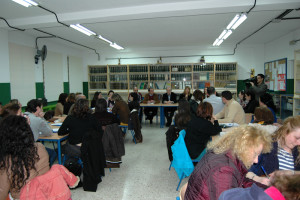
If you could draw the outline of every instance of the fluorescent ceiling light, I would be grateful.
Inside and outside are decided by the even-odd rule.
[[[94,35],[95,35],[97,34],[84,27],[79,24],[74,24],[76,25],[72,24],[69,26],[89,36]]]
[[[98,38],[110,44],[112,44],[112,42],[105,38],[100,35],[98,35]]]
[[[225,40],[222,39],[218,41],[216,45],[218,46]]]
[[[118,50],[120,50],[124,49],[124,48],[115,43],[111,43],[110,46],[117,49]]]
[[[231,28],[234,29],[236,29],[240,24],[244,22],[247,18],[246,14],[242,14],[236,22]]]
[[[218,39],[222,39],[225,34],[226,34],[227,30],[223,30],[223,31],[218,38]]]
[[[231,29],[230,31],[229,29],[224,36],[223,38],[224,40],[228,38],[232,33]]]
[[[26,7],[33,6],[31,5],[36,6],[39,5],[35,2],[31,0],[11,0],[13,1],[20,4],[21,5],[25,6]]]
[[[213,46],[217,46],[216,45],[219,41],[218,37],[215,41],[214,40]]]
[[[230,30],[233,25],[234,23],[235,25],[235,22],[239,19],[240,15],[238,13],[234,18],[229,24],[229,25],[225,28],[229,30],[229,28]]]

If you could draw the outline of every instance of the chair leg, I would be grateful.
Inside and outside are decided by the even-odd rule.
[[[137,144],[136,140],[134,136],[135,135],[134,130],[131,130],[131,132],[133,139],[135,143],[136,144]]]
[[[169,172],[171,170],[172,160],[169,167]]]
[[[182,174],[182,177],[181,177],[177,187],[176,190],[177,192],[179,188],[182,180],[183,180],[184,174]]]
[[[110,173],[111,172],[111,168],[109,168]]]
[[[67,160],[67,156],[68,155],[64,154],[62,165],[64,165],[66,160]]]

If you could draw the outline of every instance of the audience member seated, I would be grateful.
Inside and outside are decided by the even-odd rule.
[[[55,110],[55,116],[62,116],[64,112],[64,106],[66,102],[66,100],[68,96],[66,93],[61,93],[59,96],[58,102],[57,102]]]
[[[51,136],[52,134],[52,130],[48,123],[44,118],[44,113],[43,111],[41,102],[38,100],[32,99],[27,103],[26,112],[23,114],[27,115],[30,121],[30,126],[32,130],[34,136],[34,140],[37,141],[40,135],[41,136]],[[46,147],[46,149],[48,152],[50,159],[50,164],[51,166],[54,162],[57,156],[56,152],[52,149]]]
[[[265,93],[259,97],[259,105],[262,106],[268,107],[272,112],[274,119],[274,123],[277,123],[276,110],[276,105],[275,107],[273,99],[271,95],[267,93]]]
[[[103,98],[102,95],[102,93],[100,92],[95,92],[93,99],[91,102],[91,108],[95,108],[96,104],[96,100],[99,99]]]
[[[113,89],[112,91],[111,89],[108,93],[107,103],[108,107],[109,108],[113,108],[113,107],[115,103],[112,99],[112,97],[114,93]]]
[[[177,97],[175,93],[173,93],[171,87],[167,87],[166,89],[166,93],[164,95],[163,93],[162,103],[165,104],[172,104],[177,103]],[[164,116],[166,117],[167,121],[166,126],[169,127],[171,125],[173,116],[177,108],[175,107],[164,107]]]
[[[44,174],[36,177],[27,183],[22,189],[20,195],[20,199],[57,199],[64,199],[68,200],[71,199],[71,193],[68,184],[71,188],[75,188],[78,184],[81,179],[70,172],[62,165],[57,164],[52,166],[50,170]]]
[[[248,91],[245,93],[245,97],[247,101],[248,102],[244,108],[244,112],[247,113],[254,113],[256,107],[260,106],[259,105],[258,101],[255,99],[255,95],[252,91]]]
[[[222,192],[232,188],[245,187],[250,187],[254,183],[250,180],[245,179],[245,175],[252,164],[258,162],[258,155],[262,152],[266,153],[271,151],[271,135],[262,130],[248,126],[241,126],[232,130],[227,134],[216,139],[207,145],[207,152],[196,166],[189,179],[184,199],[187,200],[196,200],[201,199],[210,200],[214,200],[218,199]]]
[[[190,100],[192,96],[190,87],[188,86],[186,86],[183,92],[183,93],[180,94],[179,99],[179,100],[183,99],[189,101]]]
[[[220,123],[231,123],[244,124],[245,122],[245,114],[243,109],[241,105],[236,101],[232,98],[232,95],[230,91],[223,91],[222,94],[222,100],[225,105],[222,111],[216,115],[216,119],[218,119]]]
[[[139,99],[139,103],[142,103],[143,97],[141,93],[139,92],[138,91],[138,87],[136,86],[133,87],[133,92],[137,94]],[[139,118],[141,124],[142,122],[143,113],[143,109],[141,106],[139,109]],[[130,102],[129,97],[128,95],[128,104]]]
[[[273,134],[278,128],[278,126],[272,124],[274,120],[272,112],[266,107],[257,107],[254,112],[254,122],[249,124],[250,126],[254,126],[258,128],[262,128],[263,129],[271,134]]]
[[[193,117],[197,117],[197,112],[199,104],[203,101],[204,97],[204,95],[201,91],[197,89],[197,91],[196,89],[193,93],[193,95],[190,101],[189,100],[191,111],[191,113]]]
[[[67,101],[64,105],[64,109],[63,113],[64,115],[68,115],[69,111],[71,107],[75,102],[76,100],[75,95],[74,93],[70,93],[67,98]]]
[[[130,110],[129,120],[128,129],[130,128],[134,130],[135,135],[134,136],[137,143],[142,143],[143,139],[143,137],[141,131],[141,126],[138,113],[140,107],[138,94],[134,92],[133,92],[129,94],[129,98],[130,102],[129,102],[128,106]],[[133,127],[130,127],[131,126]]]
[[[241,200],[239,199],[248,200],[291,200],[300,199],[300,175],[277,175],[277,173],[275,173],[275,174],[272,178],[271,183],[271,187],[265,190],[259,187],[255,184],[248,188],[236,188],[228,190],[223,192],[220,197],[219,200]]]
[[[95,113],[93,114],[97,120],[101,123],[103,131],[104,131],[106,126],[112,124],[116,123],[118,124],[120,123],[119,120],[116,115],[113,114],[108,112],[107,109],[107,102],[106,100],[102,98],[103,99],[98,99],[96,100],[95,109]]]
[[[120,125],[121,123],[125,124],[128,124],[130,111],[128,105],[122,98],[119,94],[115,93],[114,93],[111,99],[115,102],[114,107],[112,109],[112,113],[118,116],[119,116],[120,120]]]
[[[171,147],[179,136],[179,132],[187,127],[187,125],[191,118],[190,109],[190,105],[188,101],[185,100],[181,100],[177,103],[179,104],[178,109],[175,113],[175,117],[174,118],[175,124],[170,126],[166,133],[166,141],[169,158],[170,161],[174,160],[173,159]]]
[[[148,104],[156,104],[160,103],[158,96],[155,92],[154,94],[154,90],[153,88],[149,88],[148,90],[148,94],[146,94],[144,99],[143,102],[143,103]],[[156,107],[145,107],[144,110],[144,112],[146,116],[146,120],[150,120],[150,124],[152,124],[153,117],[158,114],[157,113],[158,108]]]
[[[295,116],[293,117],[289,117],[285,119],[283,125],[277,130],[273,136],[273,147],[271,152],[262,154],[259,157],[258,163],[252,166],[249,173],[248,172],[247,177],[263,184],[268,185],[270,180],[265,177],[259,177],[265,175],[261,167],[263,167],[268,175],[277,170],[285,170],[284,172],[288,173],[292,171],[296,174],[300,174],[300,156],[299,152],[300,148],[300,116]]]
[[[208,102],[212,105],[213,109],[213,115],[215,115],[220,112],[221,112],[224,107],[224,103],[222,102],[222,98],[217,96],[216,97],[216,92],[214,87],[209,87],[205,90],[207,90],[207,98],[204,99],[203,102]]]
[[[69,134],[68,141],[66,145],[64,145],[64,153],[72,157],[80,157],[81,154],[80,149],[84,135],[89,131],[94,130],[98,132],[102,135],[103,133],[101,125],[91,113],[88,100],[84,99],[80,99],[76,101],[74,105],[74,109],[72,110],[72,114],[67,116],[58,131],[58,135],[64,135]],[[103,144],[98,144],[101,145]]]
[[[248,100],[246,99],[245,92],[244,90],[241,90],[238,95],[239,98],[238,99],[239,104],[244,108],[245,108],[248,103]]]
[[[40,143],[35,143],[32,131],[27,121],[24,117],[20,116],[10,115],[3,119],[0,123],[0,193],[0,199],[5,200],[9,193],[13,199],[20,199],[20,191],[23,186],[35,177],[46,173],[49,169],[49,159],[48,154],[44,146]]]
[[[18,99],[12,99],[8,102],[13,104],[17,104],[21,107],[19,108],[22,108],[22,105]]]
[[[10,104],[6,104],[2,109],[0,112],[0,119],[1,119],[9,115],[14,115],[23,116],[23,114],[20,106],[18,105],[20,104],[8,103]]]
[[[191,158],[192,159],[196,159],[202,152],[206,147],[207,142],[209,141],[211,136],[218,135],[222,130],[220,126],[219,125],[218,120],[215,119],[212,114],[213,113],[213,109],[210,103],[206,102],[202,103],[201,102],[197,109],[197,117],[192,118],[190,122],[188,123],[186,131],[185,141],[187,149]]]
[[[86,96],[81,93],[76,93],[75,98],[75,102],[80,99],[86,99]],[[70,108],[68,114],[69,115],[71,115],[74,107],[75,105],[75,103],[73,103]]]

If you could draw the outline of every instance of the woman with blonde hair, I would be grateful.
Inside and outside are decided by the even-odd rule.
[[[277,130],[273,136],[273,148],[271,152],[263,154],[259,156],[259,162],[251,167],[250,171],[247,175],[247,177],[261,183],[265,184],[269,184],[269,179],[260,176],[265,174],[261,167],[263,167],[266,173],[269,174],[273,173],[276,170],[286,170],[282,173],[291,174],[300,174],[300,153],[299,155],[300,149],[300,116],[294,116],[292,117],[288,117],[284,122],[282,126]]]
[[[191,90],[189,86],[185,86],[185,88],[182,94],[180,94],[179,99],[179,100],[184,99],[188,101],[190,101],[191,97],[192,97]]]
[[[252,166],[252,164],[258,162],[258,156],[261,152],[266,153],[270,151],[271,147],[271,136],[263,130],[248,126],[241,126],[231,130],[230,132],[223,136],[219,137],[207,145],[207,152],[197,165],[190,177],[184,199],[187,200],[206,199],[207,200],[218,199],[221,193],[226,190],[239,187],[250,187],[253,182],[244,179],[248,169]]]

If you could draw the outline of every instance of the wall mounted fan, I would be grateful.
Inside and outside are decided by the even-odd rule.
[[[35,64],[39,64],[38,63],[40,56],[43,62],[46,58],[47,54],[47,49],[46,45],[43,45],[42,50],[38,50],[37,48],[37,53],[34,58],[35,58]]]

